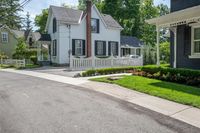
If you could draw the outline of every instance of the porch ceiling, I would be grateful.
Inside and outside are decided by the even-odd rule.
[[[174,26],[186,24],[194,22],[200,22],[200,5],[198,6],[193,7],[178,11],[172,13],[159,17],[147,20],[145,21],[150,24],[155,25],[158,27],[163,27],[161,28],[168,27],[172,27]]]

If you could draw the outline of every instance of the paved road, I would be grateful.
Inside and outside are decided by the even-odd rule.
[[[10,73],[0,71],[0,133],[174,133],[178,132],[183,133],[195,133],[200,132],[200,130],[196,128],[186,124],[135,105],[83,88],[70,85],[50,81],[38,78]]]

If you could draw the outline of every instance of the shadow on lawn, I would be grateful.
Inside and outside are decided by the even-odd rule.
[[[189,86],[178,84],[172,83],[161,81],[160,82],[152,83],[148,84],[156,87],[159,87],[167,89],[173,91],[177,91],[190,94],[198,96],[200,96],[200,88],[196,88],[196,87]]]

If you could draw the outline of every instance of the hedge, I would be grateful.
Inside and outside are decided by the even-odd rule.
[[[83,78],[84,77],[88,76],[103,75],[111,74],[118,73],[123,73],[137,69],[140,69],[140,67],[120,67],[116,68],[110,68],[96,69],[87,70],[87,71],[82,73]]]
[[[189,85],[196,86],[200,87],[200,70],[196,70],[180,68],[175,69],[175,68],[156,67],[155,67],[151,67],[147,66],[148,67],[142,67],[141,70],[143,73],[139,75],[151,78],[153,78],[161,80],[173,82],[178,83]],[[135,74],[138,75],[136,72]],[[134,74],[134,72],[132,73]]]

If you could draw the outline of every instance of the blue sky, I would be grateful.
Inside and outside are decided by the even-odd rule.
[[[59,6],[64,3],[66,3],[66,4],[74,6],[78,4],[78,0],[31,0],[31,2],[25,6],[24,11],[21,13],[23,17],[25,16],[27,12],[29,12],[31,17],[32,22],[33,21],[36,15],[41,13],[42,9],[48,8],[50,4],[51,5],[55,5]],[[163,4],[167,4],[169,7],[170,3],[170,0],[154,0],[154,4],[157,5],[163,3]],[[25,0],[21,0],[19,1],[23,1]]]

